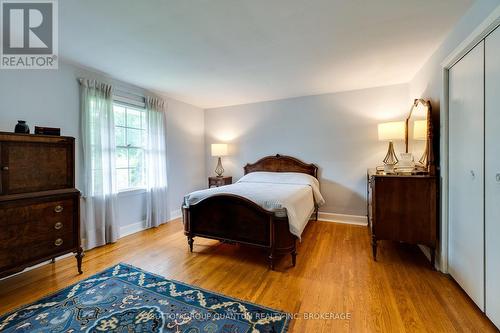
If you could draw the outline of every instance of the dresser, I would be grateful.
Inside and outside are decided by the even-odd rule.
[[[431,264],[434,268],[435,252],[437,241],[437,181],[435,176],[427,175],[388,175],[378,174],[375,170],[369,169],[367,173],[367,192],[368,201],[367,212],[372,241],[372,249],[374,261],[377,257],[377,246],[379,241],[383,240],[394,241],[422,245],[429,247],[431,255]]]
[[[80,228],[79,207],[80,193],[75,187],[75,138],[67,137],[17,134],[0,132],[0,278],[23,270],[30,266],[70,253],[76,254],[78,272],[82,273],[81,265],[83,254],[80,241]]]

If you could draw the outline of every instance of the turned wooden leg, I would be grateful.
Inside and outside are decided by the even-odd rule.
[[[55,262],[55,258],[52,258],[51,261],[52,264],[56,263]]]
[[[269,269],[274,270],[275,265],[274,264],[274,257],[272,252],[271,251],[268,258],[269,264]]]
[[[190,250],[190,252],[194,252],[193,251],[194,238],[191,236],[186,237],[188,238],[188,243]]]
[[[296,250],[293,250],[291,254],[292,258],[292,266],[295,267],[296,265],[296,258],[297,254]]]
[[[77,251],[76,257],[77,261],[77,265],[78,273],[81,274],[83,273],[82,268],[82,260],[84,256],[84,253],[82,247],[79,247]]]
[[[374,261],[378,260],[376,259],[377,255],[377,240],[375,236],[373,234],[372,236],[371,244],[372,246],[372,253]]]

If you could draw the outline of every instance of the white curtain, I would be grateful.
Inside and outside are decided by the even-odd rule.
[[[168,212],[167,189],[167,160],[166,137],[166,123],[165,102],[160,99],[152,97],[146,97],[147,142],[146,155],[146,175],[147,197],[147,210],[146,227],[156,227],[168,221],[169,214]]]
[[[112,86],[92,80],[80,79],[81,101],[81,132],[83,151],[84,184],[83,192],[85,200],[83,210],[84,214],[83,233],[87,249],[114,242],[119,238],[119,224],[117,218],[117,193],[115,171],[115,138],[112,91]]]

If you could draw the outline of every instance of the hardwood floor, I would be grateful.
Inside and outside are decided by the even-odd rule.
[[[452,279],[431,269],[423,254],[416,247],[380,241],[378,263],[372,260],[368,233],[366,227],[362,227],[324,222],[314,222],[310,223],[299,246],[299,254],[296,267],[291,269],[289,256],[283,258],[277,266],[277,271],[268,271],[264,253],[257,249],[221,244],[216,241],[195,238],[194,254],[189,252],[180,221],[173,221],[168,224],[120,239],[117,243],[89,251],[84,258],[83,275],[77,275],[75,258],[67,258],[0,281],[0,313],[4,313],[76,282],[119,262],[125,262],[166,277],[235,297],[292,313],[299,313],[298,318],[292,321],[289,332],[498,332]],[[350,319],[304,319],[304,313],[322,313],[328,316],[345,313]]]

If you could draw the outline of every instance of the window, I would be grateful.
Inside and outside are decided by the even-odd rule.
[[[114,102],[113,106],[115,127],[116,147],[116,169],[117,187],[119,191],[145,187],[145,159],[146,137],[147,133],[146,126],[146,110],[143,108],[134,107]]]

